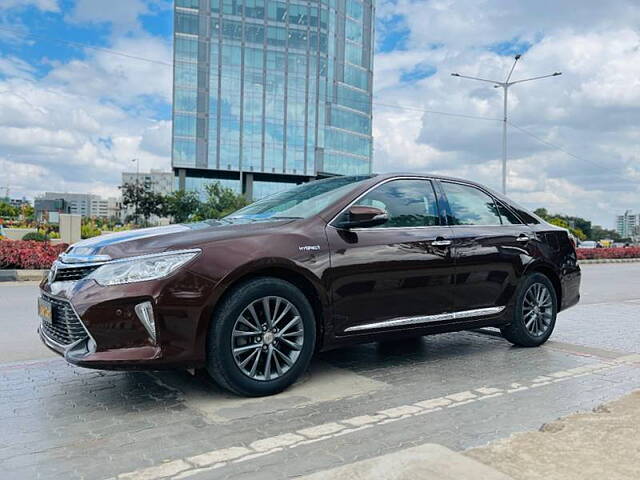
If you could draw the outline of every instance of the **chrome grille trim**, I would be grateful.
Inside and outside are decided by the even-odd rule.
[[[418,325],[441,321],[471,318],[501,313],[505,309],[505,305],[498,307],[492,307],[456,312],[414,317],[404,317],[396,318],[385,321],[377,322],[349,327],[344,331],[347,332],[406,326]]]
[[[52,327],[41,321],[41,328],[44,335],[57,344],[66,348],[82,340],[90,338],[90,335],[69,301],[60,299],[42,292],[42,297],[52,304]]]
[[[52,267],[52,273],[50,283],[61,281],[76,281],[84,278],[97,269],[100,265],[67,266],[58,262],[55,266]]]

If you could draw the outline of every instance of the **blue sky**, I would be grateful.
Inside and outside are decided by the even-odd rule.
[[[627,209],[640,210],[640,161],[637,140],[640,136],[640,32],[640,7],[634,0],[621,0],[610,5],[596,0],[505,2],[490,0],[377,0],[376,49],[374,64],[374,170],[431,171],[471,178],[498,188],[500,175],[500,124],[494,121],[442,115],[435,111],[489,118],[501,116],[501,93],[488,86],[451,77],[450,72],[500,79],[508,72],[514,54],[523,54],[513,78],[563,71],[563,77],[520,85],[512,90],[509,107],[513,124],[509,136],[509,194],[529,207],[587,216],[606,226],[612,226],[614,214]],[[132,158],[140,158],[141,168],[170,169],[171,58],[172,1],[162,0],[0,0],[0,170],[0,187],[10,186],[13,195],[32,197],[47,190],[87,191],[115,196],[122,169],[130,168]],[[149,62],[109,53],[106,49],[157,61]]]

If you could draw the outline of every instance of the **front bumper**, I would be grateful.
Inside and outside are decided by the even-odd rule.
[[[161,359],[161,349],[157,347],[143,347],[111,350],[104,352],[96,352],[96,345],[89,336],[85,338],[66,346],[59,343],[51,338],[39,327],[37,331],[43,344],[56,353],[62,356],[68,363],[82,367],[109,370],[133,370],[151,368],[162,368],[162,364],[156,365],[157,361]]]
[[[90,368],[123,370],[198,367],[204,365],[206,330],[211,313],[211,296],[215,286],[208,280],[187,271],[183,271],[162,280],[107,287],[102,287],[92,280],[86,279],[70,282],[55,282],[50,285],[46,279],[40,286],[42,294],[59,302],[66,302],[71,306],[87,333],[71,343],[63,344],[53,336],[48,324],[46,328],[41,325],[38,330],[41,340],[48,348],[62,356],[71,364]],[[145,300],[152,303],[155,316],[156,342],[152,339],[135,312],[135,306]]]

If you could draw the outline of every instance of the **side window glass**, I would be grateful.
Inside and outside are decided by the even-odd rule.
[[[502,224],[522,224],[522,222],[511,210],[501,203],[497,201],[496,205],[502,220]]]
[[[374,228],[407,227],[435,226],[440,224],[440,220],[434,191],[431,182],[427,180],[395,180],[386,183],[368,193],[355,204],[375,207],[385,210],[389,216],[389,220],[384,224]]]
[[[539,224],[540,222],[535,218],[527,212],[522,209],[523,208],[518,208],[514,207],[514,208],[516,212],[522,219],[526,224]]]
[[[447,197],[451,213],[450,221],[452,225],[501,225],[501,219],[493,199],[488,195],[475,187],[447,182],[442,182],[442,186]]]

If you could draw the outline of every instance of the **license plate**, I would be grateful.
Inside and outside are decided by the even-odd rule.
[[[42,298],[38,298],[38,314],[43,324],[50,326],[52,326],[52,303]]]

